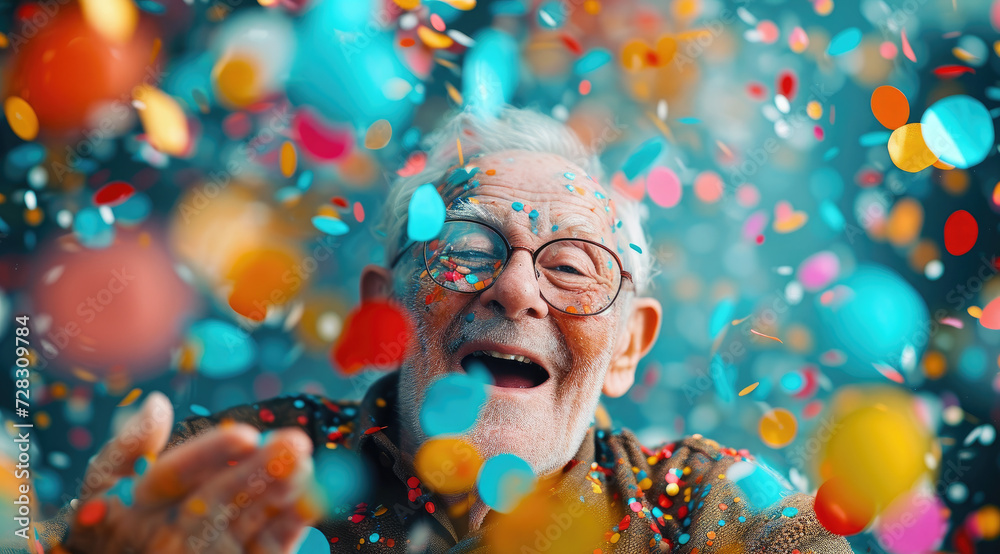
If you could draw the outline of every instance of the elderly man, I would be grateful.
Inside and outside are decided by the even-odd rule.
[[[621,397],[633,384],[637,365],[656,340],[661,321],[661,304],[644,294],[651,267],[636,205],[603,185],[598,163],[567,128],[538,113],[507,108],[495,119],[461,113],[429,139],[426,169],[395,184],[384,208],[387,266],[367,266],[360,281],[363,302],[391,301],[400,305],[413,328],[400,369],[373,383],[361,403],[339,402],[307,395],[283,397],[181,422],[171,437],[172,411],[164,396],[153,393],[121,433],[91,462],[80,499],[46,530],[47,539],[63,539],[62,547],[74,552],[279,552],[291,550],[308,525],[321,531],[333,552],[699,552],[850,553],[846,540],[825,531],[813,513],[811,496],[789,492],[749,455],[698,436],[653,448],[643,447],[629,430],[613,430],[599,403],[600,396]],[[422,423],[421,412],[430,388],[444,376],[485,376],[486,397],[471,428],[452,437],[451,479],[481,466],[469,460],[500,460],[530,468],[531,479],[503,479],[483,485],[485,469],[459,487],[422,481],[418,452],[435,437]],[[340,448],[359,455],[370,485],[361,502],[344,510],[319,509],[313,497],[313,454]],[[411,240],[405,215],[415,189],[432,182],[448,208],[446,222],[427,222],[435,231],[432,240]],[[344,480],[360,479],[345,471]]]

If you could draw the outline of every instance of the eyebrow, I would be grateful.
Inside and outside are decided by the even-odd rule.
[[[446,218],[470,219],[486,223],[498,229],[503,229],[504,220],[481,204],[465,201],[463,202],[456,202],[446,213]]]

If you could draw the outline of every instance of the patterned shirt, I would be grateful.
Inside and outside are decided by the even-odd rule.
[[[539,485],[540,492],[525,516],[520,508],[510,515],[490,511],[478,530],[470,532],[453,524],[468,517],[449,518],[446,502],[418,480],[411,455],[399,450],[396,399],[398,375],[392,372],[374,383],[360,402],[338,402],[312,395],[285,396],[257,403],[235,407],[207,417],[191,417],[177,424],[169,449],[227,419],[248,423],[261,430],[292,426],[301,428],[314,440],[314,453],[343,447],[355,451],[371,472],[373,486],[365,500],[349,510],[331,514],[315,525],[329,541],[331,552],[429,552],[466,553],[511,552],[537,554],[543,552],[630,553],[661,552],[697,553],[852,554],[845,538],[826,532],[813,513],[813,496],[790,491],[746,451],[730,449],[697,435],[652,449],[643,446],[629,429],[613,430],[606,413],[600,408],[576,455],[564,466],[558,476]]]

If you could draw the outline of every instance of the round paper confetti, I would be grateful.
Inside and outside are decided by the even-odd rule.
[[[906,124],[909,116],[909,104],[904,94],[895,87],[886,85],[876,88],[871,97],[871,105],[872,111],[878,121],[886,128],[893,130]]]
[[[466,373],[450,373],[432,383],[426,391],[424,401],[420,409],[420,423],[425,433],[431,437],[444,434],[458,434],[467,431],[475,424],[480,410],[487,399],[486,386],[489,382],[488,374],[484,368],[482,371]]]
[[[944,162],[959,168],[969,168],[983,161],[993,146],[995,137],[993,118],[980,101],[965,95],[957,95],[947,97],[934,103],[924,113],[921,119],[921,127],[924,140],[931,151]]]
[[[188,341],[197,353],[196,366],[200,373],[205,376],[218,379],[230,378],[243,373],[250,368],[256,358],[256,346],[252,338],[246,331],[222,320],[209,319],[197,322],[191,326],[188,335]]]
[[[971,250],[977,241],[978,235],[978,225],[975,218],[968,212],[964,210],[957,210],[951,214],[945,222],[944,231],[944,240],[946,250],[951,254],[956,256],[965,254]]]
[[[433,184],[427,183],[417,188],[411,197],[408,208],[407,233],[410,239],[414,241],[424,241],[433,239],[438,235],[445,221],[446,213],[444,202]]]
[[[380,119],[371,124],[367,130],[364,143],[366,148],[374,150],[384,148],[389,142],[392,136],[392,128],[390,123],[384,119]]]
[[[312,218],[312,223],[315,228],[329,235],[338,236],[346,234],[349,230],[349,227],[341,220],[331,216],[319,215]]]
[[[95,205],[100,206],[105,205],[114,207],[123,203],[131,197],[135,193],[135,189],[129,184],[121,181],[115,181],[105,185],[94,194],[92,200]]]
[[[4,103],[4,108],[6,119],[12,130],[20,139],[27,141],[31,141],[35,139],[39,131],[39,121],[33,109],[26,101],[19,97],[15,96],[11,96],[6,99]]]
[[[861,43],[862,33],[859,28],[848,28],[838,33],[831,39],[827,49],[827,54],[831,56],[838,56],[849,52],[855,49]]]
[[[483,465],[478,477],[477,488],[480,497],[487,506],[501,513],[508,513],[514,510],[522,499],[533,491],[535,483],[535,476],[529,464],[514,454],[502,453],[487,460]]]
[[[937,160],[937,156],[931,150],[925,142],[921,123],[910,123],[897,128],[891,135],[888,142],[888,149],[891,160],[898,168],[911,173],[918,172],[930,166]]]
[[[454,494],[471,490],[475,485],[483,460],[473,446],[458,438],[431,438],[423,443],[414,458],[414,467],[422,483],[432,490],[441,494]]]
[[[760,436],[763,442],[772,448],[781,448],[790,444],[797,434],[797,421],[794,415],[789,411],[783,408],[774,408],[762,416],[759,422],[759,430]]]
[[[380,370],[395,369],[402,359],[410,334],[409,323],[399,307],[392,303],[381,301],[364,302],[349,314],[344,324],[344,329],[332,351],[332,360],[335,366],[346,374],[352,374],[368,367]]]
[[[281,172],[284,177],[291,177],[295,172],[297,161],[296,151],[294,146],[290,141],[286,141],[281,145],[280,156],[280,168]]]

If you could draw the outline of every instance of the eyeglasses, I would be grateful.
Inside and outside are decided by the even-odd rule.
[[[608,247],[590,240],[571,238],[562,238],[549,241],[535,250],[520,246],[512,246],[502,233],[486,223],[467,219],[447,219],[436,239],[422,242],[425,270],[420,277],[427,275],[439,286],[455,292],[475,294],[491,288],[507,266],[515,250],[524,250],[530,253],[541,296],[550,306],[561,312],[574,315],[597,315],[608,309],[616,299],[621,289],[624,278],[632,282],[632,275],[623,269],[620,258]],[[412,244],[401,250],[389,267],[394,268]]]

